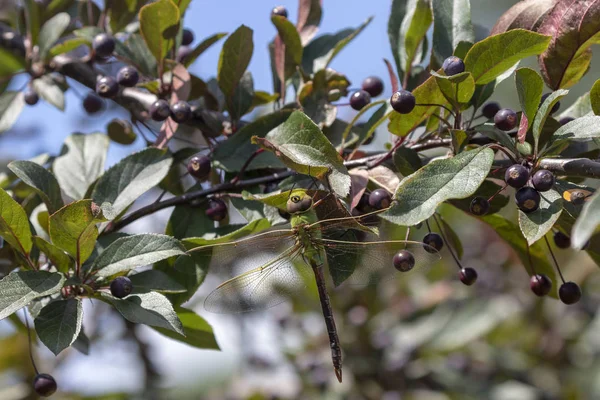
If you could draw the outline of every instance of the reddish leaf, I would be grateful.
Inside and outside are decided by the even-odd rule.
[[[512,7],[499,18],[490,33],[490,36],[505,32],[512,29],[520,28],[530,30],[535,30],[543,21],[546,16],[559,0],[523,0]]]
[[[367,171],[363,169],[354,169],[349,171],[351,182],[350,199],[351,197],[351,210],[355,208],[358,204],[362,196],[366,189],[368,182],[369,175]]]
[[[161,127],[160,132],[154,144],[154,146],[160,149],[165,148],[168,142],[174,135],[178,128],[178,124],[170,118],[166,119]]]
[[[274,53],[275,69],[281,85],[281,99],[285,99],[285,92],[286,88],[285,81],[285,45],[283,41],[279,35],[277,35],[274,41]]]
[[[316,35],[322,16],[322,0],[300,0],[299,2],[297,27],[303,47]]]
[[[538,60],[542,74],[547,85],[553,89],[566,88],[572,85],[580,79],[588,69],[591,55],[587,50],[592,44],[598,42],[600,30],[600,0],[561,0],[550,12],[537,30],[539,33],[553,37],[547,50],[539,56]]]
[[[517,138],[519,143],[524,143],[529,126],[528,118],[527,117],[525,113],[522,113],[521,117],[520,124],[517,134]]]
[[[399,85],[397,77],[391,64],[390,61],[384,58],[385,59],[383,59],[387,67],[389,73],[392,90],[392,94],[399,90]]]
[[[191,77],[185,66],[181,64],[177,64],[172,71],[172,85],[173,91],[171,97],[171,103],[173,104],[179,101],[186,101],[189,97],[192,88],[191,81]]]

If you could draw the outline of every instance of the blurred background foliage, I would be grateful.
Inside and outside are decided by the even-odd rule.
[[[225,316],[204,313],[202,302],[206,293],[201,289],[187,306],[202,314],[213,326],[222,351],[196,350],[168,339],[145,327],[136,332],[104,304],[86,302],[86,332],[92,343],[87,357],[71,348],[56,358],[42,346],[33,346],[40,370],[53,374],[60,383],[60,399],[297,399],[468,400],[600,399],[600,315],[599,311],[600,276],[586,253],[555,249],[557,258],[569,280],[579,283],[585,295],[577,305],[567,306],[552,298],[536,298],[529,289],[529,278],[518,258],[492,229],[463,212],[447,207],[442,215],[464,244],[462,263],[479,271],[477,284],[468,288],[458,281],[458,270],[445,248],[442,262],[398,280],[363,289],[342,288],[331,293],[345,360],[344,382],[338,385],[331,371],[329,343],[315,293],[261,313]],[[366,75],[378,75],[388,81],[382,57],[390,58],[386,33],[389,1],[365,2],[354,0],[325,0],[322,33],[361,23],[366,15],[375,15],[375,22],[337,58],[332,67],[348,75],[353,82],[360,82]],[[109,108],[102,117],[92,120],[82,115],[76,94],[70,93],[66,99],[71,105],[63,115],[44,103],[25,111],[14,128],[0,138],[0,166],[14,159],[58,151],[65,136],[78,129],[88,132],[101,129],[119,110]],[[256,44],[264,37],[265,49],[257,50],[250,68],[259,87],[271,88],[266,43],[276,33],[268,20],[271,3],[229,0],[216,2],[192,2],[186,23],[201,37],[219,31],[231,31],[243,21],[257,32]],[[0,322],[0,400],[36,398],[30,392],[34,372],[29,361],[26,336],[18,333],[13,325],[5,321]],[[473,20],[484,32],[516,1],[502,0],[472,1]],[[600,69],[600,58],[592,60],[591,72],[573,89],[563,107],[588,90]],[[505,106],[519,105],[511,79],[500,85],[492,98]],[[163,231],[169,212],[157,214],[130,228],[130,231]],[[219,48],[209,51],[195,72],[205,79],[215,74]],[[133,149],[112,144],[109,165]],[[12,12],[15,1],[0,1],[0,16]],[[281,1],[295,18],[296,1]],[[389,137],[382,131],[373,146],[381,146]],[[426,234],[425,226],[412,235],[417,240]],[[351,109],[340,110],[342,118],[351,116]],[[15,88],[24,84],[15,79]],[[517,212],[513,207],[503,213]],[[534,58],[528,64],[535,69]]]

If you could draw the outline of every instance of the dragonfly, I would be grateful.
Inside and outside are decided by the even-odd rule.
[[[432,264],[441,258],[437,250],[421,242],[406,240],[381,240],[375,230],[360,223],[361,219],[342,213],[349,216],[320,219],[316,211],[327,196],[315,201],[307,190],[289,191],[285,209],[290,215],[290,227],[286,229],[273,229],[230,242],[205,245],[192,248],[187,251],[198,256],[210,257],[209,266],[226,272],[231,278],[222,283],[207,296],[203,305],[208,312],[229,314],[268,309],[295,296],[306,295],[307,287],[315,283],[330,343],[333,368],[338,381],[342,383],[342,352],[327,286],[340,284],[358,286],[375,284],[384,280],[395,278],[399,272],[404,273]],[[369,214],[376,214],[386,210],[381,210]]]

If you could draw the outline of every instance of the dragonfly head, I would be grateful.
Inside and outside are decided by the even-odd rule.
[[[305,193],[306,194],[301,195],[295,194],[290,197],[287,202],[286,207],[288,213],[293,214],[298,214],[306,212],[311,209],[313,203],[313,198]]]

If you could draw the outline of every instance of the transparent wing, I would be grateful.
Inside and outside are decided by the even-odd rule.
[[[343,282],[349,285],[363,286],[377,283],[381,281],[400,277],[414,270],[425,269],[442,258],[435,249],[420,242],[396,240],[384,241],[352,241],[325,239],[317,239],[318,244],[326,253],[329,272],[336,286]],[[394,267],[393,258],[400,250],[407,250],[414,256],[415,264],[411,271],[401,272]],[[368,235],[371,239],[374,235]]]
[[[298,245],[293,247],[264,265],[250,270],[219,285],[205,300],[205,310],[216,313],[238,313],[269,308],[286,301],[290,296],[298,294],[305,289],[305,281],[299,272],[310,271],[310,267],[304,263],[299,255],[302,247]]]

